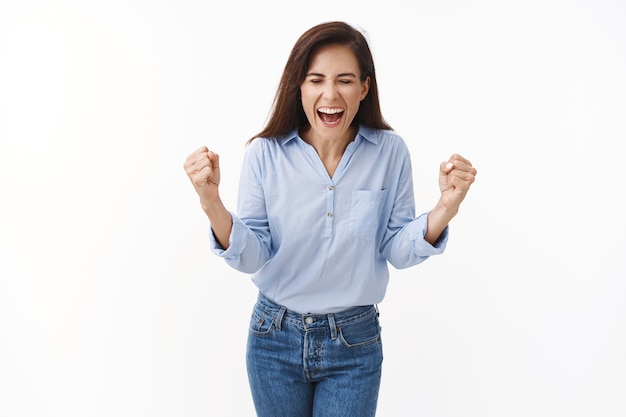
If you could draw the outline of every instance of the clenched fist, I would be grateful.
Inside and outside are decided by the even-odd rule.
[[[220,180],[219,155],[209,150],[204,145],[188,156],[184,164],[184,168],[194,187],[199,196],[202,203],[208,203],[218,198],[218,188]]]
[[[439,185],[441,193],[440,201],[446,208],[458,210],[461,203],[465,197],[472,183],[474,182],[477,171],[472,165],[470,161],[457,154],[453,154],[447,162],[441,162],[439,176]]]

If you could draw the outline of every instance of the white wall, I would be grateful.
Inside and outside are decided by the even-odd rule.
[[[437,164],[455,151],[470,158],[480,174],[452,227],[448,252],[410,270],[394,271],[386,300],[380,305],[385,347],[385,363],[379,416],[480,417],[609,417],[626,415],[626,245],[624,144],[626,127],[626,4],[620,0],[540,1],[496,1],[334,2],[77,1],[2,1],[0,8],[0,415],[8,417],[252,416],[253,411],[245,374],[244,354],[248,317],[257,292],[248,277],[234,271],[208,252],[208,224],[182,166],[187,155],[204,143],[221,154],[224,201],[233,209],[244,141],[263,127],[287,54],[298,36],[312,25],[329,20],[344,20],[366,30],[376,60],[384,116],[405,138],[412,151],[418,210],[425,211],[437,201]]]

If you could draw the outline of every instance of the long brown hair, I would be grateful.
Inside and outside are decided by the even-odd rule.
[[[295,129],[309,124],[300,100],[300,86],[304,82],[312,57],[321,47],[333,44],[341,45],[350,49],[356,56],[361,74],[361,82],[370,77],[369,93],[362,101],[352,124],[361,124],[373,128],[392,130],[390,126],[386,123],[381,113],[373,58],[367,40],[361,32],[344,22],[337,21],[319,24],[306,31],[296,42],[287,61],[275,96],[270,117],[264,129],[250,139],[248,143],[259,137],[274,138],[284,135]]]

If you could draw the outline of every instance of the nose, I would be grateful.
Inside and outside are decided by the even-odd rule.
[[[335,80],[328,80],[328,81],[324,83],[323,94],[324,98],[329,99],[334,99],[336,98],[338,94],[338,90],[336,82],[333,81]]]

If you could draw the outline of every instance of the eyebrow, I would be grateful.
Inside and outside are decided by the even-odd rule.
[[[306,77],[325,77],[325,75],[324,74],[311,72],[311,73],[306,74]],[[342,74],[338,74],[337,77],[352,77],[356,78],[356,75],[353,73],[340,73]]]

